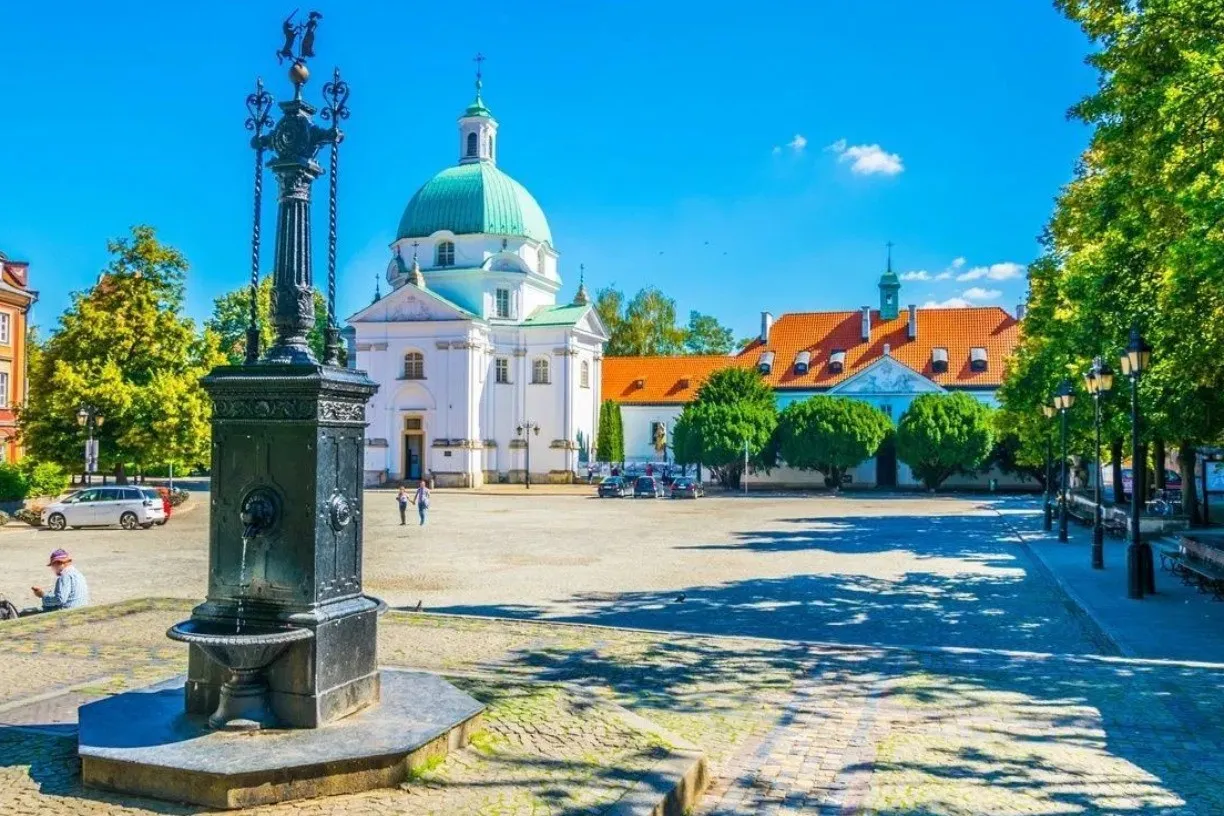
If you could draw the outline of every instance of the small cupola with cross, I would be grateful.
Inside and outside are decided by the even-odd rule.
[[[459,119],[460,151],[460,164],[483,162],[495,163],[498,124],[484,104],[481,96],[482,86],[482,64],[485,58],[481,53],[474,58],[477,65],[475,88],[476,92],[475,100],[466,109]]]
[[[895,320],[899,314],[899,293],[901,286],[900,279],[892,269],[891,258],[891,250],[894,244],[890,241],[887,245],[888,249],[888,255],[886,271],[882,275],[878,284],[880,296],[879,312],[882,320]]]

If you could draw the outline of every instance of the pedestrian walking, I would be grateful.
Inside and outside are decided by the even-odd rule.
[[[406,518],[407,508],[410,501],[410,497],[406,487],[401,485],[398,491],[396,498],[398,505],[401,522],[401,526],[406,525]]]
[[[417,506],[421,527],[426,523],[426,512],[430,505],[430,491],[427,486],[425,481],[421,480],[413,498],[413,503]]]

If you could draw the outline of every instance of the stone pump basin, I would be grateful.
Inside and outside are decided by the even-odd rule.
[[[276,725],[275,717],[267,705],[267,684],[264,674],[266,668],[281,655],[290,644],[313,637],[313,631],[305,628],[246,625],[239,633],[233,623],[197,620],[193,619],[176,624],[166,632],[170,639],[198,646],[213,661],[228,671],[227,681],[222,685],[217,709],[209,718],[209,726],[216,729],[255,730]]]

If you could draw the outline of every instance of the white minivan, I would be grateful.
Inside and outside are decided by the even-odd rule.
[[[104,486],[81,489],[44,508],[41,515],[43,524],[53,530],[62,530],[69,526],[77,527],[118,525],[130,531],[139,527],[147,529],[166,518],[162,502],[153,499],[139,488],[124,486]]]

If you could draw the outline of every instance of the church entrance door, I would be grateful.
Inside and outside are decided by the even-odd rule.
[[[888,488],[893,488],[897,486],[897,458],[894,438],[891,434],[881,445],[876,454],[876,481],[877,487]]]
[[[404,420],[403,445],[403,466],[402,470],[404,481],[415,481],[421,479],[423,475],[424,436],[423,421],[420,416],[406,416]]]

